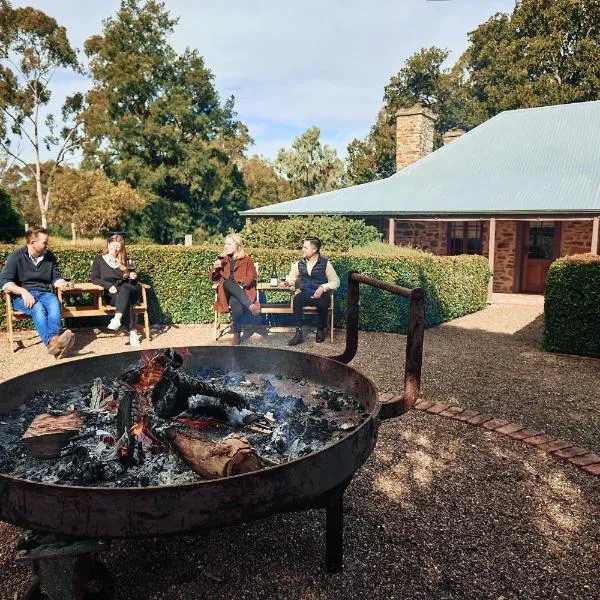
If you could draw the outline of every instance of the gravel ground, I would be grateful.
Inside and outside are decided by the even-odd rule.
[[[224,598],[311,599],[586,599],[600,599],[600,551],[598,528],[600,521],[600,480],[526,445],[482,428],[416,411],[382,424],[376,449],[352,481],[346,494],[345,543],[345,571],[331,576],[324,571],[324,510],[276,516],[249,524],[177,538],[114,541],[110,550],[101,556],[115,579],[115,600],[210,599]],[[600,453],[599,391],[600,360],[547,354],[538,349],[541,326],[541,307],[497,305],[425,332],[422,397],[488,413],[494,417],[510,419]],[[380,391],[399,392],[402,381],[404,338],[398,335],[362,333],[354,366],[372,378]],[[29,569],[12,565],[19,529],[0,522],[0,598],[8,600],[22,596],[30,577]],[[44,353],[33,334],[24,334],[24,349],[9,357],[6,343],[0,341],[2,380],[56,362]],[[157,331],[152,342],[141,348],[211,343],[208,326],[178,326]],[[125,336],[80,332],[72,359],[128,349]],[[245,344],[285,347],[289,332],[250,336]],[[301,350],[332,355],[343,348],[343,332],[337,332],[335,345],[306,343]]]

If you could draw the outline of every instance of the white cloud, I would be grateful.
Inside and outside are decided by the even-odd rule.
[[[452,0],[445,2],[421,0],[263,0],[231,0],[227,3],[185,0],[168,0],[164,3],[173,17],[180,17],[171,42],[179,52],[188,47],[197,49],[215,75],[215,83],[223,99],[234,94],[239,118],[248,125],[256,144],[250,152],[273,158],[279,146],[289,147],[294,137],[312,125],[322,130],[322,141],[335,147],[345,157],[347,144],[355,137],[364,137],[374,122],[382,101],[384,87],[409,56],[421,48],[434,45],[452,51],[452,61],[468,46],[467,33],[497,12],[511,12],[515,0]],[[102,20],[114,14],[120,5],[118,1],[86,2],[71,0],[13,0],[13,6],[29,5],[44,11],[66,27],[72,44],[81,49],[86,38],[101,31]],[[62,81],[60,92],[71,92],[81,86],[81,81]],[[55,103],[59,104],[59,89],[55,93]]]

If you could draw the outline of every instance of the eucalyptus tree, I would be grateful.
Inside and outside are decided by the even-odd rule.
[[[291,149],[280,149],[274,163],[276,171],[288,181],[295,197],[302,197],[333,190],[345,186],[345,170],[344,165],[334,148],[321,144],[319,127],[312,127],[293,140]]]
[[[35,192],[41,225],[46,227],[55,172],[82,143],[81,130],[82,95],[77,93],[67,98],[62,108],[60,116],[45,112],[52,94],[52,77],[59,70],[66,70],[76,74],[82,71],[76,53],[70,45],[65,28],[43,12],[30,7],[13,9],[8,0],[0,0],[0,149],[24,168],[35,183]],[[44,177],[42,170],[44,149],[53,153],[52,166]]]
[[[496,14],[470,34],[470,43],[464,58],[472,92],[490,117],[504,110],[594,100],[600,98],[600,1],[594,0],[520,0],[511,14]]]
[[[104,22],[102,33],[86,40],[85,49],[93,82],[87,97],[89,106],[84,114],[90,143],[86,148],[85,166],[101,167],[113,181],[126,181],[148,199],[147,206],[127,225],[140,235],[165,243],[181,239],[185,233],[200,229],[207,234],[223,233],[230,227],[240,227],[242,223],[238,212],[247,207],[247,193],[237,164],[250,140],[246,127],[235,118],[233,97],[221,103],[213,82],[213,75],[197,51],[188,49],[178,55],[167,39],[178,21],[170,16],[163,3],[154,1],[122,0],[119,11]]]

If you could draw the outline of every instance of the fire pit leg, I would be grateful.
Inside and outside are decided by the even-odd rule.
[[[326,568],[329,573],[341,572],[343,568],[343,496],[347,483],[346,483],[332,491],[326,506]]]
[[[95,553],[106,549],[110,543],[102,540],[78,539],[48,534],[25,532],[17,546],[16,563],[31,563],[34,576],[32,583],[24,598],[26,600],[108,600],[112,598],[113,586],[112,579],[107,568],[95,560]]]

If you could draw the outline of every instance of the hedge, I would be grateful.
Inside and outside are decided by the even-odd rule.
[[[357,271],[366,275],[407,287],[423,287],[426,295],[426,325],[430,327],[440,323],[485,308],[489,275],[488,260],[481,256],[439,257],[424,253],[415,256],[413,251],[409,256],[401,257],[353,255],[349,253],[332,253],[328,255],[340,278],[342,284],[336,295],[335,322],[337,327],[345,327],[347,275],[349,271]],[[141,281],[149,284],[152,288],[149,295],[149,316],[152,324],[167,323],[187,324],[212,322],[214,293],[208,273],[215,256],[222,248],[169,246],[140,246],[130,245],[127,252],[136,262]],[[363,331],[406,332],[408,300],[367,286],[360,286],[360,326]],[[249,253],[259,265],[259,281],[268,281],[274,265],[281,277],[287,273],[292,262],[298,258],[298,251],[282,250],[248,249]],[[62,267],[70,267],[77,281],[87,281],[89,277],[89,265],[100,249],[73,246],[63,247],[54,246],[54,251]],[[0,245],[0,265],[14,247]],[[2,305],[0,326],[5,327],[4,319],[5,311]]]
[[[545,322],[542,343],[544,349],[556,352],[600,357],[600,257],[589,254],[583,254],[562,258],[551,264],[547,279],[545,298]]]

